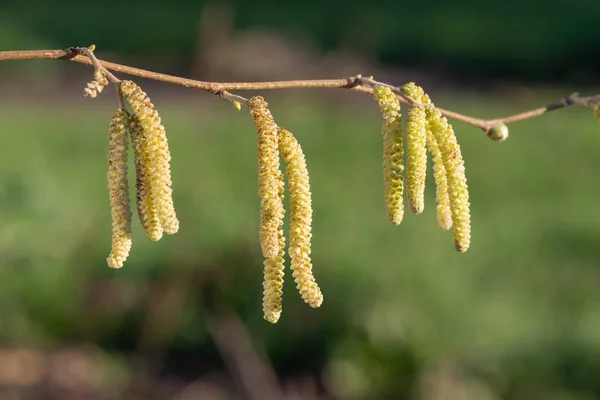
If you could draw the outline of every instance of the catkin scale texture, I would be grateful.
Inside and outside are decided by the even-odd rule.
[[[118,108],[111,120],[109,128],[109,147],[108,162],[109,168],[107,176],[108,180],[108,186],[111,210],[112,226],[112,245],[111,251],[107,260],[108,265],[113,268],[121,268],[128,256],[132,245],[131,234],[131,215],[129,195],[127,171],[128,145],[128,115],[126,111]]]
[[[435,184],[436,184],[437,220],[440,227],[445,230],[449,230],[452,226],[452,218],[449,195],[447,174],[437,142],[428,123],[427,126],[427,145],[433,159],[433,173]],[[425,94],[420,100],[423,105],[431,105],[431,101],[428,95]]]
[[[397,225],[402,222],[404,213],[403,198],[404,185],[403,178],[404,169],[403,160],[402,125],[399,100],[393,92],[387,87],[380,86],[374,90],[374,99],[378,102],[383,121],[382,133],[383,141],[383,164],[384,186],[386,204],[388,219],[392,224]]]
[[[260,95],[250,99],[249,106],[258,135],[257,143],[258,151],[258,193],[261,200],[260,233],[260,238],[262,253],[265,258],[276,257],[280,250],[280,243],[279,232],[283,224],[284,211],[283,204],[280,194],[280,190],[282,183],[281,179],[278,146],[278,129],[268,108],[268,104]]]
[[[139,142],[141,159],[140,166],[144,171],[143,175],[146,179],[145,189],[149,198],[155,209],[163,232],[169,234],[175,234],[179,228],[179,222],[176,216],[173,202],[170,166],[171,157],[165,130],[160,117],[146,93],[132,81],[123,81],[120,85],[120,89],[123,96],[131,106],[137,118],[142,134]]]
[[[311,251],[311,243],[312,205],[309,178],[306,162],[301,146],[293,135],[285,129],[279,129],[279,150],[286,164],[286,171],[288,179],[290,198],[290,241],[288,253],[291,259],[291,266],[297,287],[304,301],[312,307],[319,307],[323,300],[323,295],[313,275],[310,255]]]
[[[471,236],[469,195],[465,172],[464,161],[452,127],[436,108],[427,109],[427,119],[432,133],[437,143],[447,175],[448,189],[452,219],[455,247],[458,252],[465,252],[469,248]]]
[[[98,94],[102,92],[105,86],[108,85],[108,81],[104,73],[98,70],[97,69],[94,73],[92,81],[87,83],[86,87],[84,90],[84,96],[92,98],[96,98]]]
[[[406,124],[407,146],[407,162],[406,169],[407,201],[412,212],[416,214],[422,213],[424,206],[424,195],[427,163],[426,144],[426,115],[425,108],[421,105],[410,103],[408,111]],[[423,90],[412,82],[403,86],[402,90],[405,94],[418,101],[423,96]]]
[[[280,226],[278,232],[279,248],[279,252],[277,256],[268,258],[264,261],[263,301],[263,307],[264,319],[271,323],[275,323],[279,320],[282,310],[283,281],[284,273],[285,238],[282,226]],[[278,170],[278,192],[282,203],[283,202],[284,188],[283,174]]]
[[[155,203],[152,194],[151,186],[156,182],[152,180],[150,168],[151,164],[151,155],[146,144],[147,139],[141,126],[139,119],[135,114],[130,117],[130,130],[134,151],[134,156],[136,172],[136,188],[137,210],[139,219],[148,237],[153,241],[157,241],[161,239],[163,235],[163,229]]]

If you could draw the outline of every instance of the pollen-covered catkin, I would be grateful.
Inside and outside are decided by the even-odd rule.
[[[131,115],[129,120],[130,124],[130,133],[133,145],[136,174],[136,190],[137,210],[139,219],[148,237],[153,241],[157,241],[161,239],[163,235],[163,228],[160,221],[158,211],[152,197],[151,185],[153,184],[151,168],[153,164],[150,161],[150,154],[147,149],[147,138],[144,131],[141,126],[139,118],[135,115]]]
[[[263,304],[264,319],[271,323],[275,323],[279,320],[282,310],[283,281],[284,273],[285,238],[282,223],[278,229],[279,248],[279,252],[277,256],[268,258],[264,261]],[[284,182],[282,173],[278,170],[278,192],[281,200],[283,203],[284,189]]]
[[[161,119],[157,111],[147,95],[138,85],[131,81],[123,81],[120,85],[120,89],[123,96],[131,106],[139,121],[144,139],[141,143],[143,147],[142,151],[146,156],[145,160],[148,180],[146,187],[156,210],[163,231],[168,234],[175,234],[179,228],[179,222],[176,216],[173,201],[170,165],[171,157],[164,126],[161,123]]]
[[[121,268],[128,256],[132,245],[131,232],[131,215],[128,184],[127,169],[128,139],[128,115],[126,111],[122,109],[118,109],[113,116],[109,128],[109,147],[108,162],[109,168],[107,176],[112,220],[112,246],[111,251],[107,260],[108,265],[113,268]]]
[[[427,145],[433,159],[433,175],[436,186],[437,220],[440,227],[445,230],[449,230],[452,226],[452,219],[449,194],[448,189],[448,184],[447,173],[443,163],[439,147],[428,123],[427,125]],[[424,94],[420,100],[423,105],[430,105],[431,101],[428,95]]]
[[[407,160],[406,171],[407,200],[410,208],[413,213],[418,214],[422,213],[424,206],[424,195],[427,163],[426,144],[426,117],[425,108],[421,105],[411,103],[408,110],[406,126],[407,144]],[[422,89],[412,82],[403,86],[402,90],[405,94],[418,101],[424,94]]]
[[[258,181],[259,187],[258,191],[261,201],[260,234],[261,248],[264,258],[277,257],[280,247],[278,233],[283,223],[284,211],[283,204],[279,192],[280,165],[278,147],[278,128],[268,108],[268,104],[260,95],[250,99],[249,107],[258,135],[257,145],[258,149]]]
[[[432,108],[427,110],[427,120],[432,133],[438,145],[442,160],[447,173],[448,189],[454,236],[455,247],[458,252],[465,252],[469,248],[471,236],[469,195],[465,172],[464,162],[462,156],[461,151],[452,127],[438,109]]]
[[[392,224],[397,225],[402,222],[404,213],[403,196],[404,185],[403,178],[404,169],[403,160],[402,125],[399,100],[393,92],[387,87],[381,86],[374,89],[374,99],[378,102],[383,120],[382,134],[383,138],[383,168],[385,196],[388,219]]]
[[[286,164],[286,171],[288,179],[290,198],[290,242],[288,252],[291,258],[291,266],[297,287],[304,301],[312,307],[319,307],[323,300],[323,295],[313,275],[310,255],[311,251],[311,239],[312,209],[309,177],[304,154],[300,145],[293,135],[285,129],[279,129],[279,150]]]
[[[99,70],[95,70],[93,77],[94,79],[90,82],[88,82],[86,87],[84,90],[84,96],[93,98],[97,97],[98,93],[102,92],[105,86],[108,85],[108,81],[104,73]]]

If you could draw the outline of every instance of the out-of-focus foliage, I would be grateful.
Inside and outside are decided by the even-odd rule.
[[[255,132],[247,111],[239,113],[217,100],[213,106],[169,102],[156,95],[152,97],[162,116],[171,144],[175,203],[181,222],[180,233],[152,244],[137,226],[130,258],[122,270],[111,270],[104,261],[110,249],[110,219],[106,181],[106,133],[114,107],[86,100],[41,107],[26,103],[2,104],[0,112],[0,339],[5,345],[45,349],[81,344],[93,367],[70,352],[51,365],[73,365],[77,376],[107,397],[121,395],[140,373],[155,376],[155,384],[176,375],[180,384],[224,368],[209,333],[209,314],[228,307],[238,313],[261,348],[265,347],[280,378],[308,376],[320,382],[322,390],[344,399],[412,397],[422,399],[591,399],[600,396],[600,250],[600,231],[598,170],[599,128],[589,110],[575,109],[514,125],[507,143],[492,143],[477,129],[456,124],[466,164],[472,202],[473,245],[466,254],[455,253],[451,234],[437,228],[433,181],[429,179],[424,215],[407,216],[399,228],[386,222],[381,171],[380,117],[375,104],[366,96],[360,103],[343,107],[271,96],[272,111],[279,124],[295,132],[306,154],[314,194],[314,270],[326,300],[317,311],[305,306],[294,289],[291,274],[287,273],[282,318],[276,326],[262,321],[261,298],[262,261],[259,246]],[[517,103],[455,97],[435,102],[473,115],[507,115],[541,99],[520,99]],[[0,391],[11,375],[0,367]]]
[[[597,44],[600,40],[600,30],[593,29],[600,14],[600,3],[588,0],[574,0],[564,5],[517,1],[487,2],[468,0],[445,1],[441,0],[402,2],[390,0],[366,3],[362,1],[346,0],[287,2],[268,0],[253,2],[234,0],[229,3],[235,12],[235,28],[241,30],[260,28],[314,41],[322,51],[342,47],[373,56],[386,63],[425,66],[435,69],[442,66],[466,77],[486,76],[515,77],[540,80],[557,79],[589,80],[595,78],[600,55]],[[58,47],[95,43],[102,49],[150,58],[162,64],[178,65],[192,57],[198,39],[199,23],[206,1],[180,0],[175,4],[159,0],[104,0],[101,5],[73,0],[28,0],[2,6],[0,43],[24,43],[28,49],[32,42],[43,42]]]

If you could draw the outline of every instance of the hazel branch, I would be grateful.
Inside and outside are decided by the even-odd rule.
[[[371,78],[364,78],[360,76],[332,79],[300,80],[257,82],[211,82],[189,79],[136,68],[97,59],[89,49],[85,48],[72,47],[65,50],[35,50],[13,51],[0,51],[0,61],[14,60],[57,59],[66,60],[93,66],[97,69],[101,69],[114,84],[120,80],[108,71],[112,71],[142,78],[203,90],[230,101],[248,106],[248,99],[228,92],[231,91],[288,89],[295,88],[342,88],[371,93],[376,86],[384,86],[390,88],[403,102],[412,103],[417,102],[401,92],[399,87],[377,81]],[[444,116],[470,124],[481,129],[487,133],[501,125],[520,121],[574,105],[578,105],[593,108],[600,105],[600,94],[584,97],[572,94],[551,104],[517,114],[499,118],[489,119],[476,118],[445,109],[437,108]]]
[[[77,52],[83,54],[89,58],[92,64],[97,71],[100,71],[105,74],[109,81],[116,85],[118,85],[121,81],[112,74],[109,70],[104,67],[96,57],[93,52],[90,48],[72,48],[72,51]]]

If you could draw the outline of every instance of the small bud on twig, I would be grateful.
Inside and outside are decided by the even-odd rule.
[[[505,124],[501,123],[491,127],[486,133],[489,138],[494,141],[499,142],[505,141],[508,137],[509,136],[509,132],[508,128]]]

